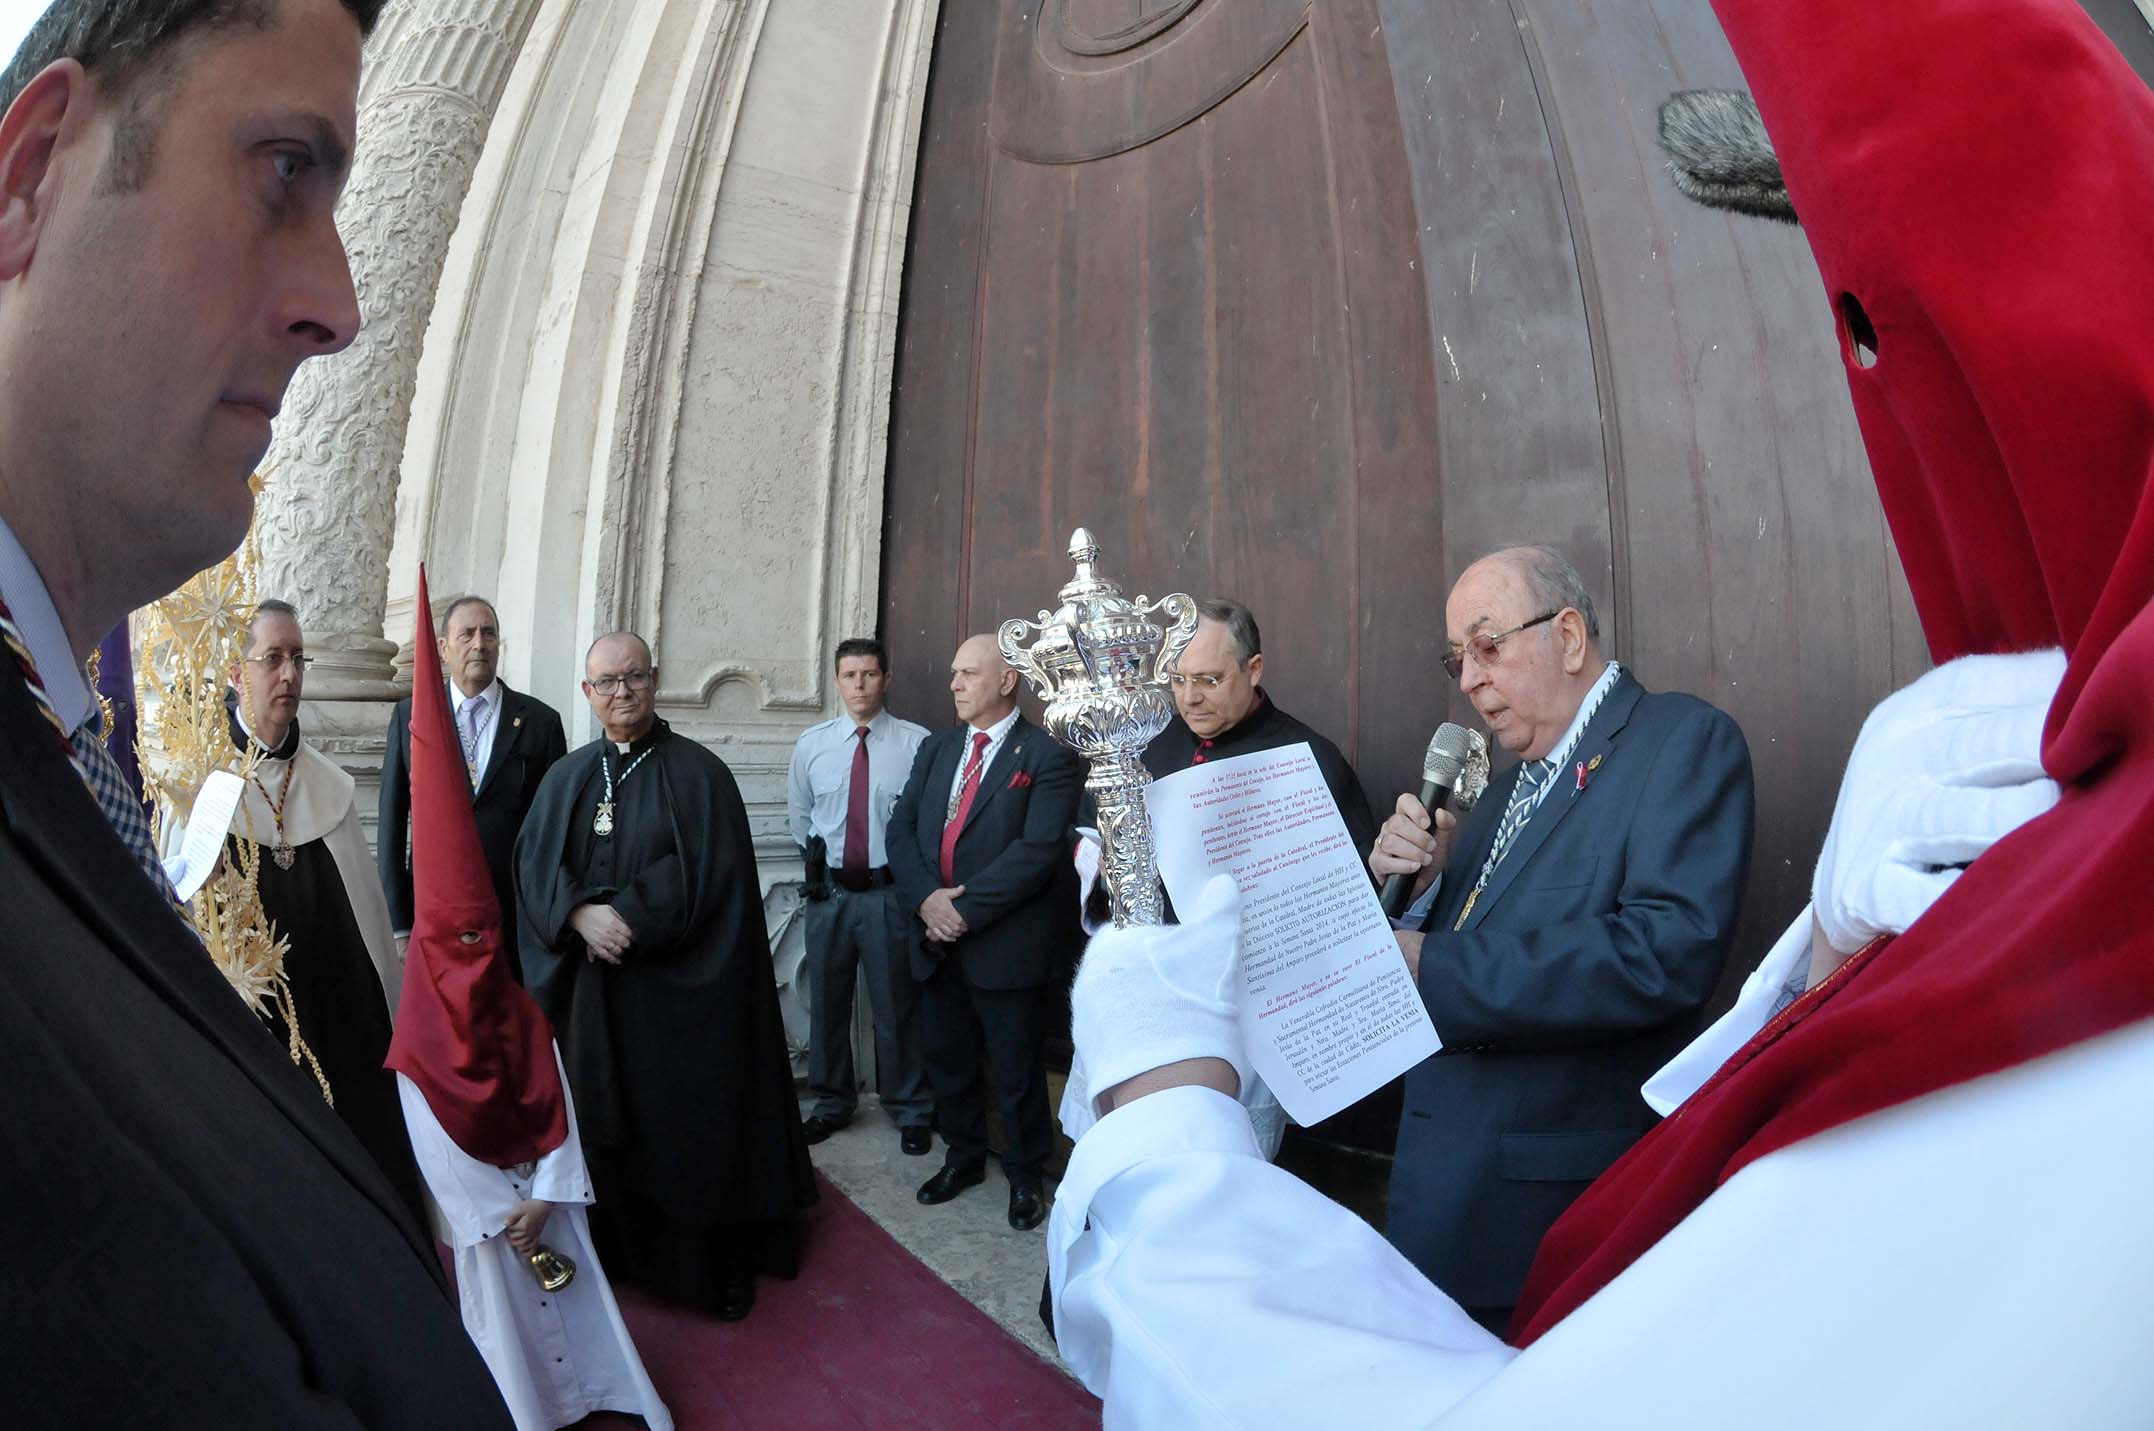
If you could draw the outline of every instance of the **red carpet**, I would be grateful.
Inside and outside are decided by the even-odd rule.
[[[755,1311],[743,1322],[723,1323],[652,1301],[631,1288],[616,1287],[625,1318],[653,1380],[682,1431],[906,1431],[971,1431],[976,1428],[1022,1431],[1099,1427],[1099,1404],[1081,1386],[996,1325],[901,1246],[820,1176],[821,1203],[806,1216],[803,1265],[796,1282],[759,1279]],[[582,1431],[639,1427],[635,1419],[601,1414],[579,1424]]]

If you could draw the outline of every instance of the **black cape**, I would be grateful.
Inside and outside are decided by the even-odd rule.
[[[342,877],[325,841],[315,839],[293,846],[293,867],[280,869],[266,843],[261,846],[256,888],[264,911],[288,944],[284,967],[301,1036],[331,1087],[335,1111],[367,1149],[420,1225],[427,1226],[427,1214],[394,1074],[384,1066],[393,1031],[381,981],[354,916]],[[272,757],[289,760],[296,756],[301,733],[296,720]],[[265,1019],[280,1047],[288,1047],[288,1028],[280,1012]],[[249,740],[233,716],[229,727],[235,746],[243,750]],[[234,860],[241,836],[228,838]]]
[[[1308,742],[1358,853],[1365,860],[1373,845],[1378,825],[1352,766],[1329,739],[1284,712],[1259,689],[1258,704],[1241,722],[1208,742],[1196,736],[1177,713],[1168,727],[1146,747],[1142,757],[1145,767],[1155,779],[1189,768],[1199,754],[1212,761]]]
[[[733,776],[720,758],[660,722],[624,757],[602,738],[557,761],[542,781],[516,846],[519,935],[527,985],[551,1020],[563,1054],[585,1149],[594,1167],[615,1170],[627,1199],[652,1205],[672,1222],[695,1228],[788,1217],[816,1200],[782,1025],[747,814]],[[581,903],[608,903],[631,925],[635,941],[620,966],[589,959],[567,917]],[[611,761],[615,785],[613,833],[600,838],[591,826],[603,794],[602,753]]]

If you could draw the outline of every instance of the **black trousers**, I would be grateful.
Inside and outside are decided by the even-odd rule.
[[[989,1148],[983,1082],[991,1081],[1007,1137],[1003,1168],[1011,1185],[1039,1188],[1050,1147],[1051,1121],[1042,1053],[1047,989],[1004,990],[979,989],[964,980],[953,959],[945,959],[922,985],[920,1010],[936,1124],[947,1143],[946,1166],[970,1168],[984,1164]],[[988,1081],[979,1074],[983,1054],[990,1072]]]
[[[843,1125],[856,1112],[858,1089],[853,1044],[854,996],[857,972],[865,968],[873,1020],[879,1094],[883,1108],[900,1128],[931,1126],[932,1108],[922,1049],[917,989],[908,962],[908,946],[916,926],[911,911],[901,907],[895,890],[887,886],[860,892],[837,889],[830,898],[805,904],[810,1033],[808,1090],[814,1095],[810,1114]]]

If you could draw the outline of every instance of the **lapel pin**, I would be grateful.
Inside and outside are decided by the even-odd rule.
[[[1598,768],[1602,761],[1602,756],[1598,754],[1589,762],[1580,762],[1576,768],[1576,783],[1574,793],[1582,791],[1586,788],[1590,774]]]
[[[512,719],[512,728],[520,728],[522,721],[521,715]]]

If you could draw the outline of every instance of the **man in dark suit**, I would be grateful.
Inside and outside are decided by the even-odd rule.
[[[566,752],[564,726],[557,711],[534,697],[509,689],[496,675],[500,643],[498,617],[487,599],[469,594],[455,601],[444,616],[438,646],[450,687],[450,701],[467,773],[473,785],[474,809],[486,862],[501,909],[510,971],[520,984],[524,978],[516,949],[514,845],[544,774]],[[379,799],[375,851],[400,949],[413,923],[413,886],[408,856],[409,794],[409,727],[412,702],[408,697],[397,703],[389,726]]]
[[[0,657],[0,898],[5,910],[7,998],[0,1000],[1,1347],[9,1427],[510,1427],[508,1414],[461,1326],[432,1246],[349,1129],[215,968],[157,880],[144,820],[100,743],[80,662],[126,614],[217,562],[243,539],[253,507],[247,477],[267,449],[272,416],[297,365],[348,345],[360,320],[333,214],[350,159],[362,41],[380,6],[359,0],[279,0],[248,8],[165,0],[60,0],[35,27],[0,82],[0,450],[0,602],[11,630]]]
[[[1403,794],[1371,853],[1372,873],[1415,872],[1422,886],[1399,939],[1444,1048],[1407,1075],[1385,1235],[1428,1276],[1500,1335],[1542,1234],[1593,1178],[1631,1146],[1654,1121],[1638,1087],[1692,1038],[1723,966],[1741,902],[1753,831],[1752,770],[1743,734],[1727,715],[1688,695],[1652,692],[1598,652],[1594,605],[1574,567],[1550,547],[1499,550],[1466,569],[1447,600],[1448,670],[1518,765],[1493,782],[1464,824]]]
[[[975,635],[953,657],[951,689],[960,725],[929,736],[921,745],[893,813],[885,844],[903,908],[914,911],[912,969],[921,989],[921,1020],[937,1123],[948,1146],[945,1164],[917,1193],[922,1204],[943,1203],[984,1179],[989,1140],[979,1070],[984,1051],[1003,1122],[1010,1225],[1021,1230],[1035,1228],[1046,1215],[1041,1182],[1051,1134],[1042,1051],[1045,1014],[1064,924],[1077,916],[1070,844],[1083,775],[1080,759],[1019,714],[1015,701],[1019,675],[1002,660],[992,635]]]

